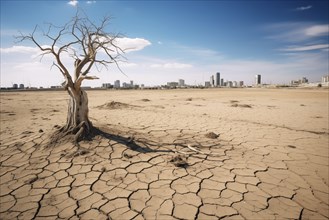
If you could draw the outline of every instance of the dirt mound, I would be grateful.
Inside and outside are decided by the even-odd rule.
[[[215,132],[210,132],[206,134],[205,133],[205,137],[212,139],[216,139],[220,136],[219,135],[214,133]]]
[[[97,108],[104,109],[119,109],[130,108],[139,107],[137,106],[131,105],[124,103],[112,101],[107,103],[106,103],[97,107]]]

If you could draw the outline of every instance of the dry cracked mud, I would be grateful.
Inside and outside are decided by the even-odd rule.
[[[50,117],[50,122],[42,120],[34,121],[38,126],[32,128],[28,122],[20,128],[25,132],[18,132],[4,119],[0,122],[9,129],[1,129],[0,162],[0,219],[7,219],[247,219],[329,219],[328,140],[328,131],[306,127],[296,128],[287,124],[283,126],[265,121],[249,121],[216,115],[215,111],[204,114],[206,110],[198,112],[188,106],[178,110],[177,106],[191,96],[191,92],[187,92],[177,98],[171,93],[161,96],[169,100],[155,103],[166,108],[158,108],[153,105],[157,97],[148,94],[152,104],[146,101],[142,107],[140,100],[145,97],[135,97],[136,102],[129,102],[129,98],[123,97],[118,101],[132,105],[138,103],[141,107],[127,110],[119,109],[108,111],[96,107],[102,104],[100,100],[91,104],[91,117],[106,135],[96,137],[92,142],[82,142],[79,147],[69,143],[50,149],[42,145],[55,124],[48,124],[56,119],[65,121],[65,115],[49,116],[44,112],[38,116]],[[186,166],[176,166],[171,160],[176,157],[184,158]],[[227,109],[227,115],[232,111],[226,101],[233,97],[228,97],[219,104]],[[212,132],[220,135],[217,139],[207,138],[206,134]],[[209,94],[203,93],[201,97],[203,105],[207,105],[206,101]],[[52,109],[59,102],[55,99],[47,108]],[[29,100],[37,99],[35,93],[27,94]],[[264,105],[263,111],[276,111]],[[1,116],[7,112],[7,100]],[[247,100],[255,107],[259,102]],[[175,107],[168,104],[176,98]],[[241,109],[236,111],[257,111],[253,109]],[[327,115],[316,112],[327,120]],[[40,125],[45,132],[39,133]],[[13,100],[21,96],[10,96]],[[308,107],[311,103],[303,100]],[[280,107],[280,103],[276,101],[275,105]],[[62,106],[55,109],[62,111]],[[30,111],[28,106],[24,111]],[[41,109],[44,104],[39,103]]]

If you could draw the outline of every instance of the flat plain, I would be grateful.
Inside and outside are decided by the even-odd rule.
[[[67,110],[68,95],[63,91],[13,92],[1,92],[0,169],[0,219],[186,219],[329,219],[329,185],[328,110],[329,96],[328,89],[251,89],[186,89],[164,90],[121,90],[87,91],[89,98],[89,116],[94,125],[103,131],[103,135],[95,136],[92,141],[81,142],[79,147],[69,143],[50,148],[46,144],[50,134],[65,123]]]

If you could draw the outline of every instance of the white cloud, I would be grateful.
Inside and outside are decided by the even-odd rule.
[[[270,25],[264,28],[268,31],[272,33],[271,34],[268,38],[280,41],[287,42],[300,42],[308,40],[311,40],[318,37],[324,36],[328,36],[329,34],[329,25],[327,24],[318,24],[303,22],[286,22],[282,23],[278,23]]]
[[[328,24],[324,24],[322,25],[314,25],[305,29],[304,31],[305,35],[314,37],[319,36],[325,36],[329,35],[329,26]]]
[[[76,6],[78,3],[78,1],[76,0],[71,0],[67,3],[72,6]]]
[[[14,47],[6,48],[0,48],[0,52],[3,53],[35,53],[39,52],[39,49],[35,47],[21,46],[12,46]]]
[[[124,37],[122,38],[117,38],[115,44],[119,47],[126,52],[137,51],[144,49],[147,46],[151,45],[151,42],[145,39],[139,38],[130,38]]]
[[[294,10],[301,11],[308,10],[312,8],[312,5],[307,5],[309,6],[304,6],[298,7]]]
[[[143,49],[147,46],[152,45],[150,44],[152,43],[145,39],[139,38],[129,38],[126,37],[122,38],[117,38],[115,44],[127,53],[133,51],[138,51]],[[31,57],[34,58],[38,56],[43,53],[42,52],[38,47],[22,46],[15,46],[17,45],[7,48],[0,48],[0,53],[5,54],[10,54],[8,53],[15,54],[31,54]],[[48,45],[40,45],[43,47],[51,47]],[[55,50],[58,50],[58,47],[55,46]],[[62,56],[68,56],[63,54]]]
[[[120,68],[132,68],[138,66],[138,64],[136,63],[126,62],[121,63],[119,64]]]
[[[305,51],[315,50],[324,49],[328,49],[329,45],[329,44],[318,44],[316,45],[300,46],[289,46],[288,48],[280,49],[282,51],[292,52]]]
[[[95,4],[97,2],[95,1],[88,1],[85,3],[90,4]]]
[[[11,54],[14,56],[18,57],[20,53],[21,54],[23,55],[20,56],[25,56],[24,54],[30,54],[30,58],[34,59],[37,58],[43,58],[40,56],[44,53],[36,46],[35,47],[23,46],[15,46],[17,45],[7,48],[0,48],[0,53],[3,54]],[[64,57],[65,59],[69,57],[68,54],[64,54],[60,57],[63,59]],[[41,47],[46,48],[52,47],[49,45],[41,45]],[[54,46],[55,51],[59,49],[56,45],[55,48]]]
[[[170,63],[156,64],[151,64],[150,67],[153,68],[157,68],[174,69],[182,69],[194,67],[190,64],[180,63],[172,62],[174,63]]]
[[[164,44],[160,41],[156,42],[160,45]]]

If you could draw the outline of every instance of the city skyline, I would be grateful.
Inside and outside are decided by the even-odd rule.
[[[52,57],[46,57],[40,62],[39,52],[34,45],[27,43],[15,44],[13,36],[20,31],[24,33],[31,33],[37,24],[42,26],[44,22],[51,22],[57,25],[62,25],[74,16],[78,7],[93,20],[97,22],[105,15],[110,15],[114,17],[109,27],[111,32],[121,32],[126,36],[119,41],[122,47],[128,49],[126,55],[128,62],[120,64],[125,76],[113,64],[108,71],[104,68],[100,73],[93,69],[93,74],[99,76],[99,80],[84,83],[84,86],[97,87],[103,83],[112,82],[119,80],[123,82],[132,80],[137,84],[144,84],[148,86],[162,85],[177,79],[184,79],[186,84],[193,85],[203,84],[209,80],[209,74],[219,72],[227,76],[231,81],[243,81],[249,85],[253,84],[255,74],[261,74],[263,83],[284,84],[289,84],[291,80],[306,77],[312,82],[320,81],[321,77],[328,74],[328,1],[294,1],[290,2],[274,1],[266,2],[218,1],[168,1],[154,2],[136,1],[53,1],[49,2],[33,1],[1,1],[1,87],[10,87],[14,83],[23,84],[38,87],[48,87],[52,85],[60,85],[63,81],[62,75],[54,68],[50,69],[52,62]],[[50,13],[60,11],[61,13]]]

